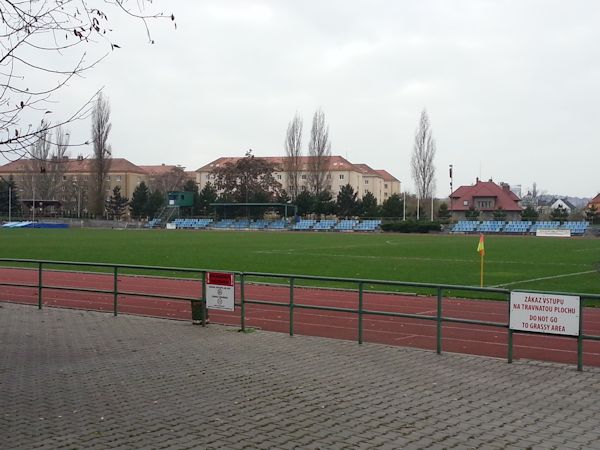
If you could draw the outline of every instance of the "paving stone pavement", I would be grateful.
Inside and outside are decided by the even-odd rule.
[[[291,336],[268,332],[239,333],[235,328],[212,325],[204,328],[177,321],[122,315],[116,318],[104,313],[47,308],[40,311],[30,306],[0,303],[0,448],[97,449],[109,448],[344,449],[500,448],[579,449],[600,448],[600,369],[588,368],[580,374],[571,366],[520,360],[510,365],[498,359],[453,354],[436,355],[432,352],[311,337]]]

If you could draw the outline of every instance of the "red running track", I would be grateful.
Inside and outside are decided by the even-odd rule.
[[[363,340],[369,342],[434,350],[436,345],[436,322],[428,320],[364,315],[363,320]],[[442,351],[507,358],[507,329],[486,326],[448,323],[442,325]],[[259,300],[281,303],[282,307],[246,304],[246,326],[272,331],[289,333],[289,288],[280,286],[247,285],[245,289],[246,300]],[[294,310],[294,334],[353,340],[358,338],[358,316],[350,313],[309,310],[298,308]],[[514,333],[513,357],[577,364],[577,341],[573,338],[545,335]],[[118,279],[119,291],[200,298],[201,281],[193,280],[120,275]],[[191,302],[124,295],[118,297],[118,312],[123,313],[191,321]],[[443,298],[443,317],[504,323],[508,322],[508,306],[507,302]],[[428,297],[364,292],[363,309],[415,314],[436,317],[436,298]],[[63,307],[113,312],[113,295],[68,291],[43,288],[43,306]],[[350,291],[294,287],[294,304],[328,306],[357,309],[358,305],[358,293]],[[113,275],[104,274],[52,271],[43,271],[43,285],[47,286],[113,290]],[[0,301],[30,304],[37,304],[37,288],[0,286]],[[37,270],[0,268],[0,283],[37,284]],[[584,334],[600,335],[600,308],[584,308]],[[600,366],[600,341],[584,341],[584,365]],[[240,307],[234,312],[210,311],[210,322],[240,326]],[[239,302],[239,288],[235,295]]]

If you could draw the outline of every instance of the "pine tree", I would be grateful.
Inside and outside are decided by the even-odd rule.
[[[129,203],[129,199],[122,196],[120,190],[120,186],[116,186],[113,190],[113,193],[105,203],[105,207],[107,212],[109,216],[119,221],[124,214]]]
[[[137,219],[139,219],[146,215],[149,198],[149,190],[146,184],[142,181],[136,188],[133,193],[132,198],[130,205],[132,216]]]

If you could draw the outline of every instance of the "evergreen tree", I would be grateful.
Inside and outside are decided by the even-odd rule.
[[[137,219],[139,219],[147,215],[147,209],[149,198],[149,190],[146,184],[142,181],[136,188],[133,193],[132,198],[130,205],[132,216]],[[149,213],[147,217],[150,217]]]
[[[154,218],[157,214],[160,209],[164,206],[165,202],[165,196],[160,190],[156,189],[156,190],[152,191],[148,198],[147,204],[146,205],[146,209],[145,213],[148,218]]]
[[[369,191],[362,197],[361,207],[361,211],[360,215],[364,217],[379,217],[381,214],[381,210],[377,204],[377,200],[373,194]]]
[[[397,194],[393,194],[385,200],[382,205],[382,217],[403,217],[403,207],[404,207],[402,198]]]
[[[534,221],[538,219],[539,215],[539,213],[531,206],[527,206],[521,213],[521,217],[523,221]]]
[[[105,203],[105,207],[107,212],[109,216],[119,221],[125,212],[129,202],[128,198],[122,196],[120,190],[120,186],[114,186],[113,193]]]
[[[313,195],[307,190],[302,190],[296,197],[296,203],[298,210],[298,215],[302,216],[303,215],[308,214],[314,211],[314,204],[315,200]]]
[[[8,180],[2,179],[0,181],[0,214],[8,216],[9,214],[9,203],[10,205],[11,215],[19,214],[20,210],[20,206],[18,198],[18,190],[14,181],[12,174]],[[10,202],[9,199],[9,190],[10,192]]]
[[[336,204],[329,190],[323,190],[314,196],[313,199],[314,199],[312,211],[316,214],[325,215],[332,214],[335,212]]]
[[[567,209],[560,206],[556,208],[551,212],[551,219],[557,221],[561,221],[561,222],[565,221],[568,217],[570,213],[566,210]]]
[[[438,212],[438,217],[441,222],[446,223],[449,221],[450,216],[450,212],[448,208],[448,206],[444,201],[442,204],[441,202]]]
[[[197,209],[197,213],[205,215],[211,213],[213,209],[209,204],[217,202],[218,195],[217,191],[214,185],[209,182],[207,182],[203,189],[202,189],[198,195]],[[196,191],[197,193],[197,186]]]
[[[337,196],[336,203],[336,212],[338,216],[347,217],[354,215],[357,211],[358,207],[358,198],[357,200],[358,193],[354,191],[353,187],[349,184],[347,184],[341,188]]]

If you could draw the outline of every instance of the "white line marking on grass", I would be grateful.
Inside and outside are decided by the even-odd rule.
[[[400,256],[359,255],[345,254],[326,253],[302,252],[295,253],[296,256],[310,256],[340,258],[351,258],[374,259],[422,261],[446,262],[473,263],[477,264],[478,259],[462,259],[440,258],[422,257]],[[566,263],[552,262],[545,262],[533,261],[531,262],[515,261],[487,260],[487,263],[500,264],[530,265],[563,266],[584,267],[589,265],[587,264]],[[256,251],[253,253],[266,254],[292,254],[290,250],[262,250]]]
[[[546,280],[567,277],[595,273],[598,271],[596,270],[591,270],[589,271],[579,272],[552,276],[535,278],[531,279],[512,282],[500,284],[493,286],[489,287],[498,288],[503,287],[530,282]]]

